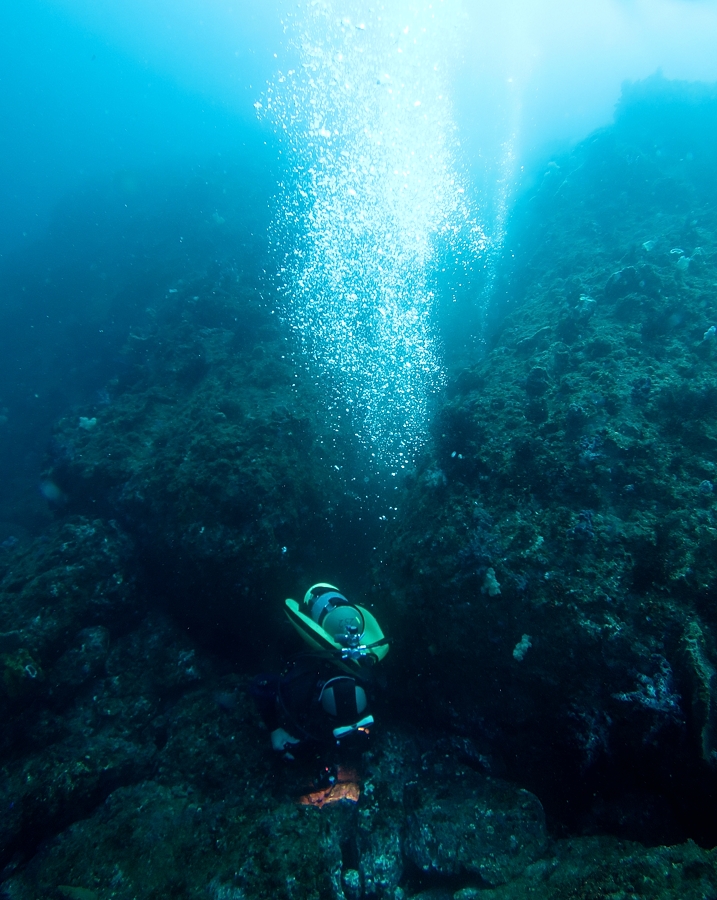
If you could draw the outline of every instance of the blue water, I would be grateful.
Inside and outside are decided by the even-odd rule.
[[[543,3],[431,2],[266,4],[183,2],[26,1],[4,8],[0,33],[0,311],[6,344],[0,365],[3,483],[0,493],[8,502],[38,469],[50,424],[67,408],[100,390],[116,368],[115,354],[148,299],[130,288],[149,229],[166,236],[164,261],[181,258],[177,221],[185,232],[202,204],[221,204],[197,193],[203,172],[239,168],[260,191],[248,221],[266,233],[267,261],[263,290],[295,335],[302,365],[326,388],[326,418],[337,429],[348,420],[373,464],[398,475],[412,463],[426,441],[433,402],[452,365],[480,355],[483,325],[490,310],[493,267],[500,254],[512,202],[550,155],[610,121],[623,80],[644,78],[660,68],[670,79],[717,79],[717,7],[707,2]],[[95,281],[111,279],[114,301],[89,307]],[[237,197],[247,188],[234,181]]]

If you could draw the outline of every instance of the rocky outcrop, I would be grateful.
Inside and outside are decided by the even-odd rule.
[[[61,510],[98,514],[117,520],[135,540],[147,576],[172,613],[215,636],[238,642],[248,658],[257,645],[257,632],[270,641],[281,621],[277,597],[288,596],[300,584],[328,577],[337,579],[365,553],[368,536],[355,540],[352,529],[366,532],[365,484],[360,498],[351,488],[351,461],[355,455],[350,440],[330,431],[321,418],[322,399],[292,353],[284,330],[255,288],[238,282],[237,274],[229,271],[181,284],[167,294],[148,328],[131,332],[125,350],[125,379],[110,386],[110,402],[62,419],[55,432],[51,464],[46,477]],[[267,614],[266,600],[277,614]]]
[[[655,841],[697,828],[706,840],[717,839],[707,812],[717,786],[711,763],[711,655],[707,642],[683,637],[696,627],[714,630],[717,589],[717,428],[715,424],[717,363],[715,283],[717,276],[717,159],[712,138],[717,102],[710,91],[680,93],[657,80],[625,96],[614,127],[599,133],[548,167],[541,184],[515,209],[507,243],[511,255],[497,281],[506,316],[495,324],[487,357],[455,378],[437,417],[434,443],[405,494],[390,543],[391,585],[398,590],[402,615],[395,631],[412,634],[402,647],[403,661],[421,681],[431,720],[490,745],[512,773],[538,793],[552,815]],[[669,804],[645,817],[638,808],[662,792]],[[618,809],[627,771],[632,773],[626,809]],[[592,795],[611,799],[596,809]]]

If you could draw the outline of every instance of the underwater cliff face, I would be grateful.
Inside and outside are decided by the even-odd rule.
[[[366,508],[351,487],[352,436],[328,427],[320,413],[323,400],[293,348],[284,323],[265,298],[271,285],[261,269],[266,262],[264,210],[255,211],[250,170],[233,181],[216,172],[217,195],[202,203],[195,231],[181,236],[188,255],[177,276],[153,285],[152,303],[130,328],[118,354],[117,375],[106,387],[106,396],[58,420],[52,439],[44,484],[59,512],[114,518],[136,538],[146,577],[171,610],[212,640],[223,640],[246,667],[255,654],[272,652],[272,634],[282,620],[278,597],[289,594],[318,567],[335,578],[366,554]],[[225,200],[246,188],[246,200]]]
[[[0,547],[0,800],[0,894],[9,898],[253,898],[576,897],[705,898],[717,890],[717,863],[715,845],[717,613],[717,335],[717,98],[713,90],[654,80],[627,89],[614,124],[547,165],[537,187],[518,201],[509,224],[486,356],[453,378],[439,401],[432,444],[405,485],[385,487],[369,477],[352,429],[326,424],[322,394],[292,349],[289,328],[268,303],[260,225],[268,213],[250,172],[219,169],[168,195],[185,198],[168,210],[147,195],[144,225],[135,232],[108,203],[106,232],[129,235],[123,250],[84,244],[84,264],[106,274],[81,281],[100,324],[115,321],[111,365],[78,371],[75,386],[59,385],[42,484],[55,521],[34,539],[6,540]],[[392,642],[381,668],[373,744],[361,760],[361,799],[319,809],[298,804],[317,772],[275,760],[250,695],[251,675],[298,650],[280,601],[320,578],[337,581],[352,599],[363,591]],[[138,278],[118,275],[142,245],[152,253],[131,265]],[[42,373],[45,385],[58,377],[59,362]]]
[[[231,162],[215,157],[202,162],[124,169],[109,177],[92,179],[64,198],[54,211],[51,223],[43,239],[0,261],[0,439],[0,464],[7,475],[0,482],[0,539],[36,531],[46,523],[46,505],[36,486],[50,434],[58,418],[70,409],[80,409],[90,419],[117,396],[115,382],[126,377],[131,363],[123,348],[130,333],[149,328],[155,309],[174,283],[208,269],[229,271],[239,256],[244,280],[258,287],[267,253],[263,236],[268,218],[268,203],[276,181],[264,149],[252,145],[252,152],[238,152]]]
[[[655,79],[626,92],[614,126],[592,136],[569,155],[549,163],[541,183],[514,211],[506,248],[511,253],[498,280],[509,315],[496,321],[486,360],[457,376],[437,419],[435,445],[407,491],[390,550],[394,583],[401,585],[402,616],[396,632],[412,629],[402,651],[425,683],[424,715],[495,749],[511,775],[537,790],[550,812],[575,826],[661,841],[683,832],[714,842],[710,811],[715,793],[714,683],[717,574],[717,340],[717,182],[717,98],[713,90],[669,85]]]

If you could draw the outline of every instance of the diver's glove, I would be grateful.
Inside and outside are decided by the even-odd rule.
[[[292,760],[295,758],[291,752],[292,746],[299,744],[300,740],[295,738],[282,728],[278,728],[271,732],[271,741],[273,750],[278,753],[282,754],[283,758],[287,760]]]

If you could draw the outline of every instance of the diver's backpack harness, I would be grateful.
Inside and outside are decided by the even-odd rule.
[[[341,668],[350,673],[360,673],[385,657],[390,645],[373,614],[363,607],[351,603],[332,585],[321,583],[314,586],[307,591],[302,604],[289,598],[285,602],[285,609],[290,622],[312,649],[330,655]]]

